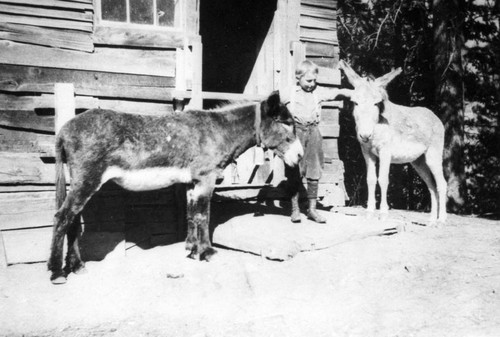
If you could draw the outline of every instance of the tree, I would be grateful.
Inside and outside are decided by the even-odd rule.
[[[445,126],[445,148],[443,161],[444,169],[448,182],[448,209],[453,212],[463,212],[466,196],[466,185],[464,147],[464,72],[462,62],[462,52],[464,44],[463,28],[465,15],[464,10],[464,4],[462,0],[433,0],[433,6],[432,11],[433,17],[434,55],[435,77],[435,99],[438,112]]]
[[[499,0],[495,1],[468,1],[466,9],[467,13],[464,30],[466,45],[464,55],[466,115],[465,121],[466,135],[466,166],[468,202],[470,212],[499,219],[500,214],[500,162],[500,21]]]
[[[450,210],[454,212],[464,212],[500,218],[500,113],[500,0],[343,0],[339,0],[338,31],[341,58],[346,60],[360,73],[371,74],[376,77],[400,65],[405,71],[387,88],[392,101],[405,105],[427,107],[439,114],[447,129],[446,173],[450,178]],[[353,121],[349,113],[345,112],[341,114],[341,138],[339,142],[339,153],[346,167],[345,180],[352,204],[358,205],[367,200],[363,196],[363,161],[359,154],[353,128]],[[418,177],[413,177],[411,166],[391,170],[389,193],[389,202],[392,207],[423,210],[429,205],[427,190]]]

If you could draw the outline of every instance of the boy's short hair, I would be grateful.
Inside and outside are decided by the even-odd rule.
[[[313,62],[308,60],[304,60],[298,64],[296,69],[295,71],[295,75],[296,79],[300,79],[302,77],[306,74],[310,72],[317,75],[319,71],[318,66]]]

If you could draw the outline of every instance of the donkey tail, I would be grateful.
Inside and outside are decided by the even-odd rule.
[[[56,208],[60,209],[66,197],[66,181],[64,169],[65,154],[64,149],[64,142],[62,137],[56,137],[55,153],[56,175]]]

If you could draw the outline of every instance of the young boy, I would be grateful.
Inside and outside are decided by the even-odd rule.
[[[298,167],[293,168],[289,167],[285,167],[285,173],[290,185],[292,198],[291,199],[292,205],[291,222],[300,222],[301,218],[299,204],[299,190],[302,186],[302,177],[307,178],[307,193],[308,205],[307,218],[319,223],[325,223],[326,219],[317,212],[316,207],[318,192],[318,182],[321,177],[324,159],[322,144],[322,138],[318,125],[320,121],[321,107],[321,102],[332,100],[343,94],[343,90],[334,88],[318,87],[316,82],[319,70],[317,65],[307,60],[300,63],[296,68],[295,75],[297,82],[295,86],[280,93],[282,99],[294,117],[296,125],[296,131],[304,149],[304,156],[300,162]]]

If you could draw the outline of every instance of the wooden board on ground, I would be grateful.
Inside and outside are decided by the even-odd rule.
[[[50,250],[50,244],[53,230],[51,226],[32,229],[18,230],[2,231],[3,241],[6,259],[7,264],[25,263],[32,262],[41,262],[46,261]]]
[[[0,232],[2,243],[4,247],[0,250],[0,254],[4,254],[4,262],[0,257],[0,269],[2,264],[9,265],[23,263],[46,262],[49,256],[53,230],[52,226],[45,227],[3,231]],[[110,255],[125,256],[125,245],[124,234],[120,232],[84,232],[80,239],[80,245],[83,261],[98,261],[102,260]],[[66,252],[66,243],[64,246]]]
[[[404,222],[390,219],[384,220],[376,218],[369,218],[358,216],[350,216],[344,214],[320,211],[327,220],[327,224],[319,224],[305,219],[304,215],[301,223],[291,223],[288,216],[276,214],[267,214],[261,217],[254,217],[251,213],[235,217],[217,226],[213,234],[213,243],[218,245],[259,255],[274,260],[289,260],[302,251],[308,251],[328,248],[344,242],[362,239],[371,236],[392,234],[396,233],[404,226]]]
[[[388,218],[395,221],[399,221],[408,224],[423,226],[434,226],[430,221],[430,216],[429,212],[412,211],[406,210],[390,209],[388,214],[384,214],[377,210],[370,215],[370,212],[367,212],[365,208],[361,207],[335,207],[330,211],[337,213],[339,213],[351,216],[362,216],[366,217],[368,216],[375,217],[379,219],[383,219]]]

